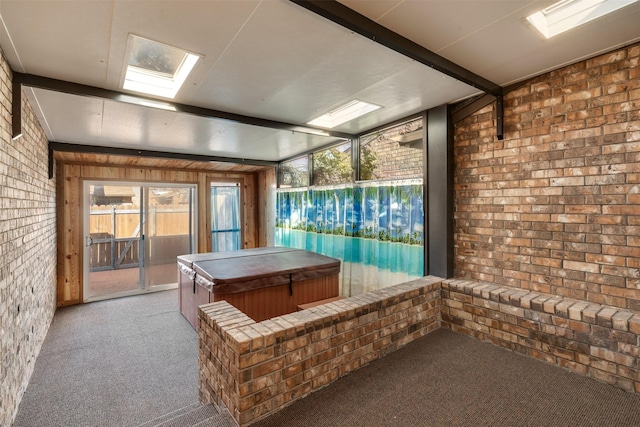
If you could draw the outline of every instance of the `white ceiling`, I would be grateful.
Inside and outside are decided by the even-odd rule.
[[[430,108],[479,94],[478,90],[327,20],[287,0],[132,1],[112,0],[74,1],[0,0],[0,46],[14,71],[122,92],[127,36],[132,33],[203,55],[174,101],[182,104],[303,126],[306,122],[352,99],[361,99],[384,107],[336,129],[342,133],[357,134]],[[640,39],[640,2],[547,41],[523,23],[523,17],[554,1],[498,0],[401,1],[397,0],[340,0],[344,5],[418,44],[492,82],[504,86]],[[26,93],[50,141],[262,160],[277,161],[335,142],[340,138],[256,126],[49,90],[25,88]]]

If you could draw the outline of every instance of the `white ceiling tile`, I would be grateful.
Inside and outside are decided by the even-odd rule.
[[[101,138],[104,104],[104,100],[97,98],[70,95],[39,89],[33,89],[26,92],[33,97],[31,103],[38,106],[45,115],[46,123],[45,130],[50,130],[47,134],[48,138],[53,141],[63,142],[90,143],[97,139]]]
[[[354,98],[384,106],[378,110],[336,129],[343,132],[360,133],[418,112],[476,94],[478,90],[401,55],[286,0],[146,1],[95,0],[87,1],[39,0],[0,0],[0,46],[15,71],[120,91],[128,33],[135,34],[203,55],[176,99],[178,103],[300,125]],[[544,40],[522,23],[523,16],[549,5],[554,0],[341,0],[345,5],[414,42],[495,83],[507,84],[640,39],[640,2],[551,40]],[[267,128],[38,89],[26,89],[26,93],[49,138],[61,142],[254,159],[281,160],[337,141],[333,138]]]
[[[476,32],[488,26],[493,26],[512,15],[522,8],[533,2],[529,0],[455,0],[437,1],[432,0],[428,1],[404,1],[377,21],[378,23],[437,53],[442,49],[451,44],[466,38],[473,38]]]
[[[13,70],[97,86],[104,85],[108,61],[107,52],[109,44],[109,25],[111,18],[111,1],[90,1],[86,2],[68,1],[30,1],[2,0],[0,4],[0,13],[9,33],[10,40],[0,40],[3,50],[16,50],[21,63],[11,63]]]
[[[109,50],[109,87],[116,89],[120,87],[123,77],[127,36],[131,33],[192,52],[201,56],[194,71],[175,100],[188,101],[199,89],[199,85],[250,17],[260,2],[256,0],[230,1],[219,0],[213,1],[189,1],[115,1]]]
[[[262,109],[275,94],[305,73],[334,54],[332,51],[340,44],[347,32],[290,2],[265,1],[261,4],[243,29],[237,36],[193,96],[194,101],[199,105],[212,105],[216,108],[245,114],[249,112]],[[277,118],[277,110],[268,112]]]
[[[515,16],[496,25],[491,25],[475,33],[473,37],[462,40],[439,52],[445,57],[501,85],[505,85],[567,65],[609,50],[614,46],[624,45],[640,39],[640,2],[605,17],[549,39],[545,39],[535,31],[526,25],[523,18],[526,14]]]
[[[384,0],[378,1],[356,0],[337,0],[341,3],[359,13],[366,16],[370,19],[376,21],[391,11],[396,7],[404,2],[404,0]]]

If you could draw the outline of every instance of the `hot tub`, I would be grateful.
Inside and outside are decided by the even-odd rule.
[[[197,328],[197,306],[216,301],[225,300],[246,314],[257,322],[270,318],[296,311],[298,305],[339,296],[339,284],[340,260],[304,250],[281,247],[267,247],[234,251],[186,255],[178,256],[179,285],[180,289],[180,311],[187,318],[194,328]]]

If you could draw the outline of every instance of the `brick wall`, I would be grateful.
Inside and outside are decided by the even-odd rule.
[[[633,393],[640,393],[640,314],[626,309],[486,282],[463,279],[443,279],[428,277],[257,323],[225,301],[199,306],[199,344],[200,398],[205,403],[223,404],[241,426],[250,424],[277,411],[348,373],[442,326],[455,331],[570,370]]]
[[[461,279],[442,281],[442,326],[453,330],[573,371],[631,392],[640,393],[640,315],[629,310],[503,286]]]
[[[346,374],[375,360],[440,327],[440,279],[433,277],[425,278],[274,318],[257,323],[225,301],[200,306],[198,316],[200,388],[201,401],[225,405],[239,425],[245,425],[271,414]]]
[[[11,425],[17,412],[18,406],[34,368],[34,364],[55,311],[56,303],[56,272],[55,180],[48,180],[48,149],[47,140],[23,94],[23,136],[14,141],[11,137],[12,97],[11,70],[5,59],[0,57],[0,254],[0,388],[0,425],[6,426]]]
[[[536,77],[504,96],[505,138],[500,142],[495,135],[495,105],[488,106],[455,126],[455,276],[469,278],[634,310],[640,309],[640,45],[636,44]]]

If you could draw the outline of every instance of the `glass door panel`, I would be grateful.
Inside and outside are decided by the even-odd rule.
[[[115,294],[137,291],[141,288],[141,278],[140,269],[142,262],[140,255],[142,234],[141,229],[141,188],[136,186],[104,184],[106,185],[88,185],[88,220],[85,227],[85,254],[88,273],[85,282],[85,300]]]
[[[150,186],[147,191],[148,199],[148,205],[145,238],[145,243],[148,247],[147,282],[149,287],[176,283],[177,278],[176,265],[176,256],[187,254],[194,252],[194,203],[194,187],[182,187]]]

